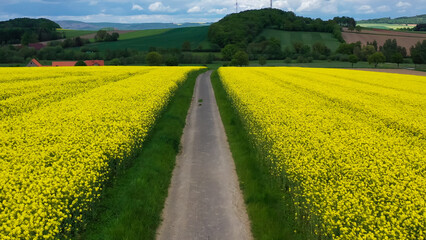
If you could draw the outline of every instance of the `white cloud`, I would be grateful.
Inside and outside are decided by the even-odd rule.
[[[143,10],[143,6],[142,8],[141,6],[137,4],[133,4],[132,9],[133,10],[142,11]]]
[[[98,3],[98,1],[96,0],[92,0],[94,1],[90,1],[89,4],[91,6],[97,5]]]
[[[224,8],[220,9],[211,9],[207,12],[209,13],[218,14],[222,14],[229,13],[227,8]]]
[[[302,1],[302,2],[298,8],[295,10],[298,12],[308,11],[312,11],[320,8],[322,4],[320,3],[323,3],[319,0],[305,0],[307,1]]]
[[[150,4],[148,8],[151,12],[168,12],[170,13],[178,11],[176,10],[178,9],[173,9],[169,6],[165,6],[162,2],[156,2],[151,4]]]
[[[373,8],[369,5],[363,5],[357,8],[357,12],[361,14],[370,14],[375,12]]]
[[[381,5],[383,6],[379,6],[377,9],[378,12],[388,12],[392,9],[390,7],[386,5]]]
[[[407,8],[412,6],[411,3],[407,2],[399,1],[396,5],[396,7],[401,8]]]
[[[188,9],[187,13],[197,13],[202,11],[202,10],[199,6],[195,6],[193,7],[189,9]]]

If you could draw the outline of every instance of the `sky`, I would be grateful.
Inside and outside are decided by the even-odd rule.
[[[90,22],[144,23],[149,22],[165,22],[169,23],[198,22],[214,22],[231,13],[236,11],[235,0],[136,0],[0,0],[0,20],[6,20],[19,17],[28,17],[35,18],[44,17],[53,20],[74,20]],[[273,0],[273,7],[288,11],[292,11],[301,16],[316,18],[330,19],[336,16],[350,16],[358,20],[385,17],[396,17],[426,14],[426,0],[309,0]],[[238,0],[239,11],[269,7],[271,0]]]

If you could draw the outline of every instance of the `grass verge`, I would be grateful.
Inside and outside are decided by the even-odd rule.
[[[76,239],[125,239],[129,240],[136,239],[155,239],[156,230],[161,221],[161,216],[175,164],[175,160],[180,148],[180,141],[185,123],[188,110],[191,103],[196,77],[207,69],[190,73],[187,80],[181,85],[172,98],[168,106],[152,130],[140,154],[126,170],[121,173],[112,181],[111,186],[106,188],[99,202],[95,205],[94,210],[88,217],[84,232],[74,238]]]
[[[212,83],[221,116],[226,132],[231,151],[235,162],[241,189],[242,189],[249,217],[251,221],[252,232],[255,239],[263,240],[282,239],[290,239],[294,240],[303,239],[310,239],[309,235],[302,231],[298,231],[299,226],[294,219],[295,213],[294,206],[289,193],[281,189],[279,184],[269,175],[268,170],[262,167],[258,159],[255,149],[250,146],[248,137],[238,116],[229,102],[228,98],[219,78],[217,71],[214,71],[212,75]]]

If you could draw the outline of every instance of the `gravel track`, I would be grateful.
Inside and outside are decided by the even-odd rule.
[[[196,83],[193,101],[187,117],[187,121],[182,140],[182,151],[177,159],[168,196],[163,214],[163,222],[157,231],[157,240],[185,239],[210,240],[216,239],[227,240],[252,239],[250,226],[239,184],[234,164],[216,102],[210,79],[211,71],[199,76]]]

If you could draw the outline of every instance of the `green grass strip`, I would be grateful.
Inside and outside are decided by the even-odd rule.
[[[263,240],[288,239],[294,240],[303,239],[311,239],[307,232],[296,230],[302,228],[295,222],[295,209],[289,193],[281,189],[279,184],[270,175],[267,170],[262,165],[258,159],[258,155],[254,149],[249,143],[249,139],[240,119],[233,108],[222,85],[217,70],[212,73],[212,83],[221,116],[226,132],[231,151],[236,165],[236,168],[251,224],[253,234],[255,239]]]
[[[184,128],[189,107],[191,102],[196,79],[198,75],[207,69],[190,73],[187,80],[181,85],[172,98],[168,106],[152,130],[140,154],[127,169],[118,175],[105,190],[99,202],[95,205],[94,210],[87,218],[87,224],[84,232],[72,239],[125,239],[129,240],[138,239],[155,239],[156,231],[161,221],[161,215],[168,192],[176,157],[180,149],[180,141]]]

